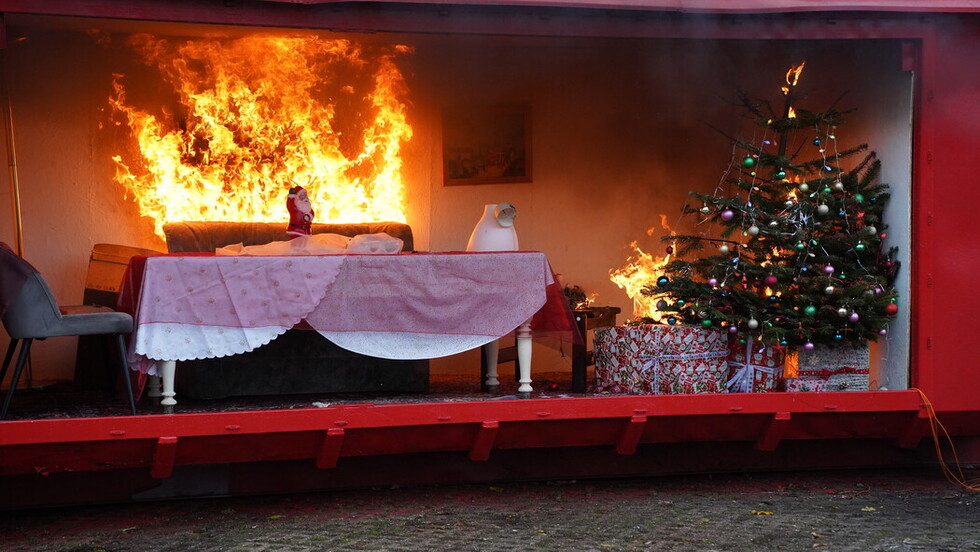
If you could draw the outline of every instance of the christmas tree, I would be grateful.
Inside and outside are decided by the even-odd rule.
[[[837,133],[847,115],[832,108],[819,112],[796,107],[794,92],[804,64],[787,71],[781,107],[742,95],[739,101],[761,131],[761,138],[751,141],[735,139],[731,167],[713,194],[691,192],[694,201],[683,208],[686,215],[698,217],[698,234],[665,236],[668,253],[677,253],[660,278],[645,289],[645,294],[659,296],[658,309],[665,312],[668,323],[697,323],[707,328],[723,326],[742,342],[753,339],[768,345],[813,348],[815,344],[851,344],[874,340],[885,334],[889,318],[898,312],[893,284],[898,265],[893,259],[897,249],[883,250],[886,226],[881,219],[889,197],[887,185],[877,182],[882,164],[866,144],[838,151]]]

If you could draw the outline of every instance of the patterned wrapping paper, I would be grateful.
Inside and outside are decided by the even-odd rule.
[[[730,339],[729,344],[729,350],[728,365],[729,369],[727,387],[729,393],[768,392],[781,390],[786,356],[786,348],[766,346],[757,342],[739,343],[738,339]]]
[[[595,331],[595,375],[597,392],[641,394],[684,394],[725,392],[728,370],[727,334],[718,330],[686,325],[671,326],[661,325],[599,327]]]
[[[818,391],[868,391],[869,385],[870,349],[866,343],[858,347],[844,347],[816,346],[813,351],[799,350],[798,355],[799,377],[786,380],[786,390],[795,392]]]

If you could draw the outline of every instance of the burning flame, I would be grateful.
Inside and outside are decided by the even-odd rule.
[[[621,288],[626,290],[627,295],[634,301],[634,318],[649,318],[659,322],[663,314],[655,307],[657,302],[662,296],[643,295],[642,290],[652,285],[664,273],[664,268],[670,261],[671,253],[659,258],[641,250],[635,240],[630,245],[633,253],[628,257],[625,266],[610,271],[610,280]],[[661,213],[661,226],[673,234],[666,222],[667,216]],[[647,230],[647,235],[651,235],[657,230],[653,227]]]
[[[791,89],[796,86],[805,67],[806,62],[804,61],[800,64],[791,66],[788,70],[785,76],[785,79],[787,86],[783,86],[781,89],[784,95],[788,95]]]
[[[156,67],[180,103],[172,113],[163,108],[157,115],[128,104],[122,75],[115,75],[110,105],[130,129],[139,153],[127,158],[115,155],[116,179],[132,193],[143,215],[154,218],[156,234],[161,235],[164,222],[198,220],[286,222],[286,192],[293,185],[305,186],[319,222],[406,221],[405,190],[401,175],[401,145],[413,136],[402,100],[407,88],[394,58],[410,50],[400,45],[377,51],[347,40],[256,35],[234,40],[200,39],[174,43],[146,34],[133,36],[131,42],[145,64]]]
[[[794,65],[790,67],[785,76],[785,79],[787,86],[782,86],[781,90],[783,94],[788,96],[792,88],[796,86],[803,71],[806,63],[804,60],[800,65]],[[787,111],[787,118],[796,118],[796,113],[794,108],[790,104]]]

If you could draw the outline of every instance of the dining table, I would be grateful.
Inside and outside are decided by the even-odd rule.
[[[132,257],[122,283],[117,308],[133,315],[135,327],[129,341],[128,362],[142,383],[148,375],[161,377],[161,405],[176,406],[175,375],[178,361],[245,354],[271,342],[291,328],[309,329],[349,351],[380,358],[406,360],[440,358],[483,346],[494,348],[497,340],[511,334],[517,339],[520,392],[524,397],[533,391],[531,373],[531,342],[535,337],[552,337],[565,344],[582,340],[557,279],[543,252],[523,251],[515,252],[473,252],[305,255],[258,255],[168,254]],[[488,371],[488,383],[496,383],[496,370]]]

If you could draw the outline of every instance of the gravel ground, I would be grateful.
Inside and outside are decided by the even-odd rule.
[[[8,512],[0,514],[0,549],[6,552],[74,552],[175,551],[282,552],[379,550],[413,552],[437,550],[467,551],[540,550],[602,551],[674,550],[687,551],[847,550],[852,551],[980,551],[980,494],[948,482],[939,471],[850,471],[686,476],[682,477],[394,488],[339,492],[192,500]]]

